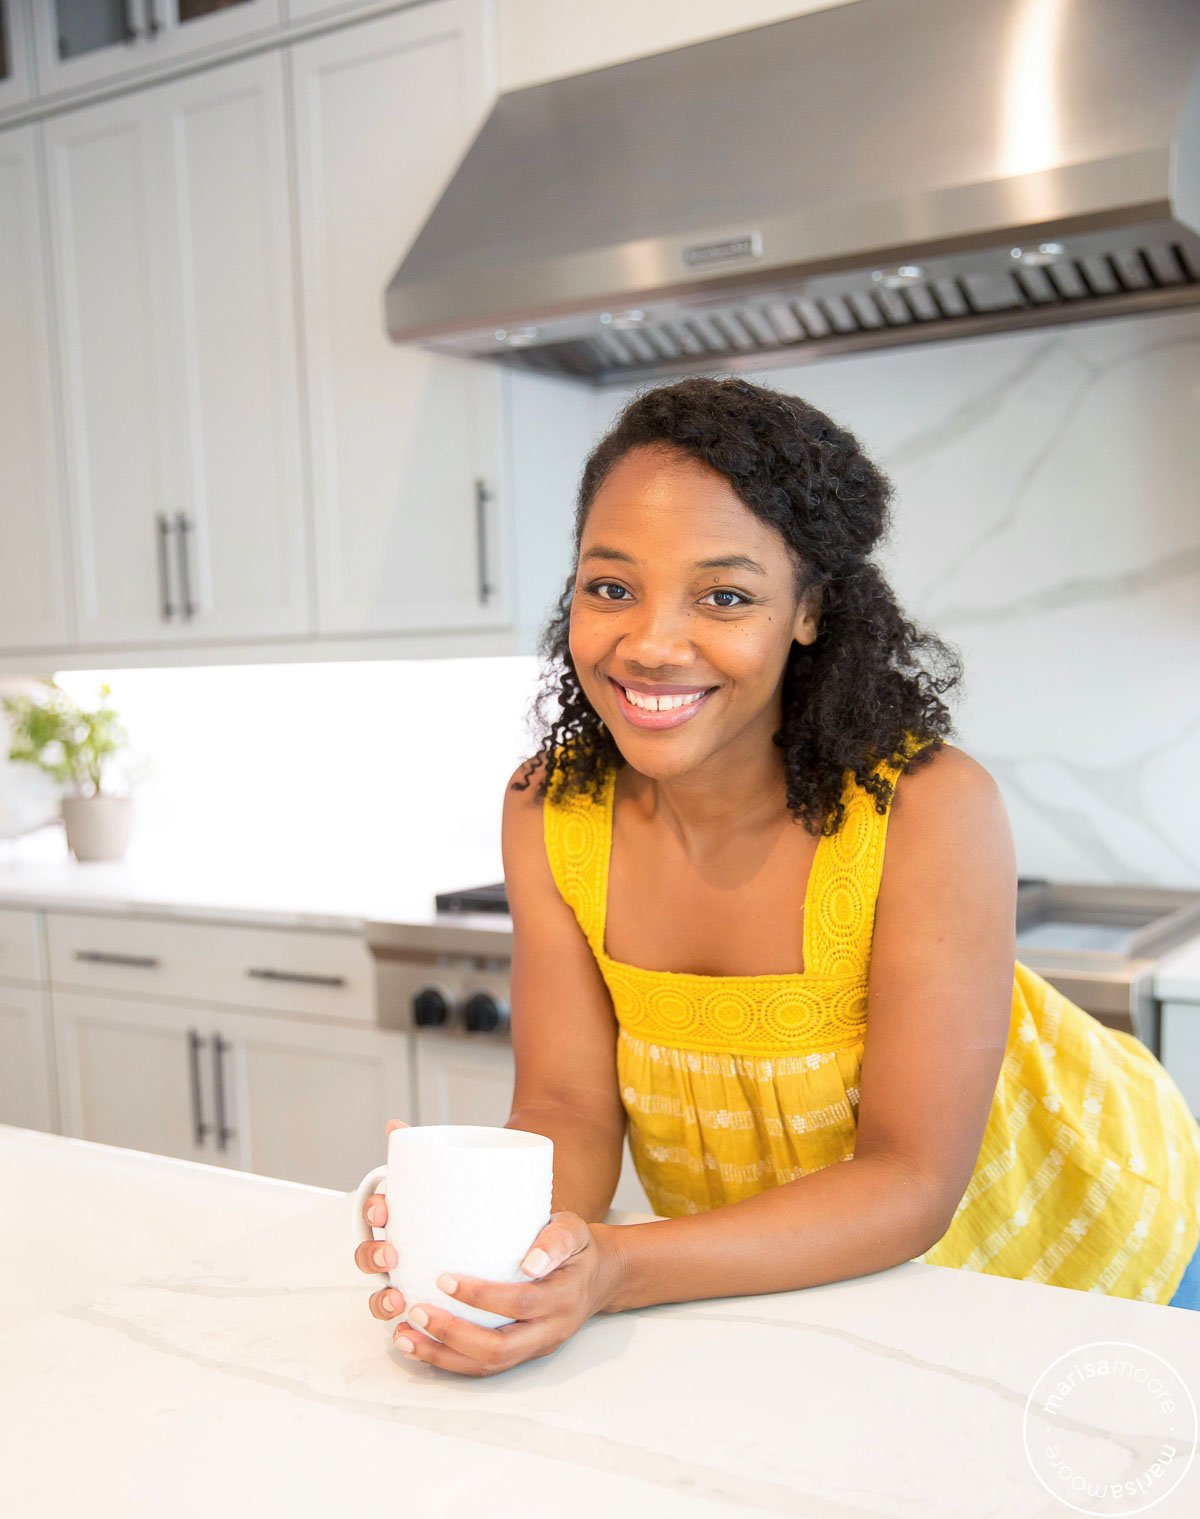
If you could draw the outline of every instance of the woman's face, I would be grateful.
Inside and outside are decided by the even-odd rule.
[[[570,615],[570,649],[582,690],[629,764],[658,779],[685,774],[728,747],[767,744],[780,723],[782,677],[792,640],[811,644],[818,629],[807,597],[797,606],[793,561],[780,535],[746,508],[722,475],[672,448],[641,446],[621,457],[598,490],[586,518]]]

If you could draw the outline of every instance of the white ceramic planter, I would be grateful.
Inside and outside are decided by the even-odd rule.
[[[133,799],[129,797],[62,797],[62,813],[69,848],[78,861],[110,861],[120,859],[126,851],[131,836],[133,817]]]

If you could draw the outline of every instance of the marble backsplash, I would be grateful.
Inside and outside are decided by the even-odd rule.
[[[1002,786],[1012,819],[1021,873],[1068,880],[1200,887],[1200,456],[1200,311],[1116,319],[836,358],[747,376],[807,399],[853,431],[896,485],[893,532],[880,558],[908,613],[962,650],[967,675],[956,709],[959,745],[987,767]],[[604,392],[597,401],[601,430],[629,393]]]
[[[807,398],[855,431],[896,483],[894,532],[880,557],[909,613],[960,647],[967,669],[955,740],[996,775],[1009,805],[1021,873],[1067,880],[1200,886],[1200,311],[1115,320],[831,359],[754,376]],[[530,743],[524,713],[538,673],[532,657],[66,673],[62,684],[88,698],[101,678],[154,771],[142,784],[134,849],[143,861],[236,858],[238,867],[357,871],[386,853],[400,879],[439,889],[500,878],[499,819],[505,780]],[[46,858],[64,850],[57,830],[0,846],[0,858]],[[625,397],[609,390],[596,394],[597,437]]]

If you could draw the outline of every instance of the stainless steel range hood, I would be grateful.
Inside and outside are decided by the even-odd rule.
[[[1200,302],[1200,3],[1196,0],[855,0],[847,5],[501,96],[390,283],[385,305],[393,339],[601,384],[696,370],[756,368],[835,352]]]

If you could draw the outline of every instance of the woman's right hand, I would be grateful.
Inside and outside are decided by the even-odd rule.
[[[354,1259],[358,1269],[373,1276],[388,1271],[397,1264],[397,1253],[390,1243],[374,1239],[365,1241],[356,1248]],[[374,1317],[383,1320],[391,1320],[406,1310],[403,1296],[397,1288],[387,1286],[373,1293],[369,1300],[370,1311]],[[369,1225],[382,1229],[387,1220],[387,1202],[383,1192],[369,1195],[364,1205],[364,1220]],[[389,1135],[396,1129],[409,1127],[400,1120],[389,1120],[385,1131]]]

